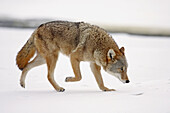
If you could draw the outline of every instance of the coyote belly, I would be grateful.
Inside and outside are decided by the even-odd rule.
[[[100,71],[102,67],[107,72],[116,77],[124,83],[130,83],[127,74],[127,63],[126,58],[124,52],[124,47],[120,48],[120,50],[118,46],[112,37],[103,29],[97,26],[82,22],[78,22],[56,21],[52,21],[54,22],[49,22],[41,25],[36,29],[26,43],[18,53],[16,58],[16,62],[20,70],[22,70],[20,81],[21,86],[25,88],[25,79],[27,74],[29,70],[35,67],[47,63],[48,72],[47,76],[49,81],[52,85],[57,91],[63,92],[65,89],[59,86],[54,79],[54,71],[58,57],[59,53],[60,52],[70,57],[72,67],[75,77],[68,77],[64,80],[67,82],[80,81],[82,77],[81,76],[80,68],[79,66],[81,61],[86,61],[90,62],[90,66],[93,73],[100,89],[104,91],[114,91],[114,89],[109,89],[106,87],[104,85]],[[34,55],[36,52],[36,56],[31,62],[30,60]]]

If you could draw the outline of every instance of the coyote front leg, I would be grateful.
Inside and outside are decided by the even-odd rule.
[[[94,75],[98,85],[101,90],[106,91],[116,91],[113,89],[108,89],[108,88],[104,86],[103,80],[100,72],[101,68],[100,66],[99,66],[95,63],[91,63],[90,66],[92,71]]]
[[[76,53],[72,53],[70,56],[70,59],[72,67],[75,77],[67,77],[65,80],[66,82],[70,82],[79,81],[82,79],[80,69],[80,62],[75,56]]]

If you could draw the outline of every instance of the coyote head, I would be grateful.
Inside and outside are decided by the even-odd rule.
[[[113,49],[109,49],[107,53],[107,63],[104,69],[105,69],[105,71],[119,79],[120,81],[124,83],[128,83],[130,82],[127,75],[127,69],[128,65],[124,54],[124,47],[123,47],[119,49],[120,53],[121,54],[116,54],[116,53]]]

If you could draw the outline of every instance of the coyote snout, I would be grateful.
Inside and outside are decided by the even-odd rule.
[[[123,83],[129,83],[130,82],[126,74],[124,75],[125,74],[116,74],[117,76],[116,77]],[[126,78],[123,77],[125,76]]]
[[[118,46],[112,37],[106,31],[101,28],[97,26],[82,22],[78,22],[56,21],[45,23],[37,28],[17,55],[16,61],[18,66],[22,71],[20,82],[21,86],[25,88],[25,79],[27,74],[29,70],[35,67],[43,64],[47,64],[48,74],[47,72],[47,77],[52,86],[58,91],[61,92],[65,91],[65,89],[59,86],[56,82],[54,78],[54,71],[58,57],[60,52],[70,57],[70,60],[75,77],[67,77],[64,81],[69,82],[80,81],[82,77],[80,70],[80,61],[90,61],[90,66],[98,85],[101,90],[106,91],[115,91],[114,89],[110,89],[104,86],[104,85],[100,70],[101,70],[101,66],[107,72],[116,77],[125,84],[130,82],[127,75],[127,62],[124,53],[124,47],[120,48],[120,50]],[[31,62],[30,59],[35,55],[33,54],[37,54],[35,58]]]

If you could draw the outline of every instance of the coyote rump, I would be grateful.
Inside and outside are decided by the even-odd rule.
[[[106,31],[101,28],[97,26],[82,22],[55,21],[52,22],[44,23],[37,28],[33,33],[26,43],[18,53],[16,58],[16,62],[20,70],[22,70],[22,74],[20,79],[20,83],[23,88],[25,88],[25,79],[27,74],[29,70],[35,67],[47,63],[48,73],[47,77],[49,81],[56,90],[62,93],[65,89],[59,86],[54,79],[54,71],[58,57],[59,52],[60,52],[70,57],[70,60],[75,77],[67,77],[64,81],[69,82],[80,81],[82,79],[79,65],[81,61],[86,61],[90,62],[90,66],[98,85],[101,90],[106,91],[115,91],[114,89],[110,89],[104,86],[103,80],[100,71],[102,66],[105,71],[118,78],[121,82],[126,83],[130,82],[127,75],[127,63],[126,58],[124,52],[124,47],[119,48],[114,39]],[[36,56],[31,62],[30,60],[34,55],[36,52]]]

